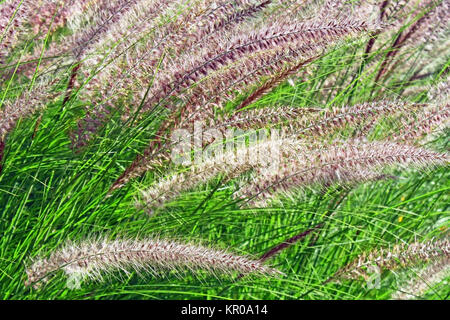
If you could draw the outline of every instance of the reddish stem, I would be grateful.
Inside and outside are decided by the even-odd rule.
[[[2,161],[4,153],[5,145],[4,141],[2,140],[0,140],[0,175],[1,173],[3,168],[2,165]]]
[[[80,64],[77,64],[72,70],[72,71],[67,87],[65,96],[62,105],[65,106],[65,105],[71,97],[71,95],[73,88],[74,87],[77,74],[80,67]]]
[[[263,262],[289,246],[301,240],[316,230],[319,230],[323,225],[323,223],[321,223],[309,229],[288,239],[276,246],[271,249],[262,255],[259,260]]]

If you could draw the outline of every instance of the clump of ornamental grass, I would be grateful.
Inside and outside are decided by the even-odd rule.
[[[86,240],[75,243],[69,242],[59,249],[54,251],[47,257],[36,257],[26,270],[27,276],[26,285],[38,288],[42,284],[46,282],[59,271],[63,271],[67,276],[76,277],[81,280],[86,279],[102,281],[105,275],[120,271],[128,273],[132,271],[144,272],[156,275],[164,271],[191,271],[202,270],[214,274],[230,274],[237,273],[245,275],[256,275],[268,277],[281,274],[277,270],[263,265],[260,261],[254,260],[247,256],[237,255],[226,251],[198,245],[156,238],[140,239],[120,239],[110,240],[106,239]]]
[[[76,113],[68,131],[67,143],[79,155],[110,124],[145,127],[151,117],[161,120],[150,141],[145,141],[133,162],[120,166],[122,172],[107,183],[108,195],[147,172],[162,174],[140,190],[136,205],[151,214],[182,195],[216,179],[225,184],[237,179],[240,184],[233,197],[243,206],[266,207],[276,199],[297,194],[307,188],[354,185],[389,178],[389,169],[416,168],[427,170],[448,165],[448,153],[431,150],[423,145],[431,136],[448,127],[449,109],[448,80],[433,88],[426,98],[421,80],[443,78],[447,72],[449,5],[447,0],[376,1],[182,0],[51,0],[35,1],[5,0],[0,5],[0,85],[2,93],[0,111],[0,170],[9,134],[22,119],[40,113],[59,96],[63,96],[61,107],[65,115]],[[280,273],[261,262],[312,232],[319,233],[325,224],[321,223],[267,252],[260,260],[204,246],[163,239],[99,239],[71,242],[45,256],[37,257],[26,268],[26,286],[38,287],[60,271],[71,277],[100,281],[116,272],[144,271],[158,276],[164,271],[204,271],[208,273],[271,276]],[[429,267],[419,276],[431,283],[440,281],[448,268],[449,240],[434,240],[429,242],[374,249],[338,271],[333,279],[367,278],[370,267],[392,270],[429,262]],[[319,62],[330,52],[345,51],[357,41],[365,44],[350,57],[359,59],[346,67],[344,78],[333,72],[324,78],[317,99],[307,107],[278,103],[273,107],[253,108],[254,104],[289,79],[321,78]],[[175,130],[186,130],[188,140],[194,139],[194,150],[182,150],[177,154],[184,167],[172,164],[171,152],[176,145],[171,138]],[[399,298],[422,295],[427,289],[417,281],[409,283],[392,296]],[[228,136],[229,129],[248,130],[255,134],[271,132],[270,139],[254,141],[247,135]],[[368,79],[374,83],[361,100],[354,99],[359,88]],[[200,140],[190,130],[201,121],[207,131]],[[320,103],[338,96],[349,97],[341,105]],[[76,101],[83,108],[78,114],[71,104]],[[56,83],[66,85],[57,94]],[[388,128],[389,119],[394,119],[394,128]],[[50,187],[54,181],[42,181]]]
[[[224,119],[210,123],[212,131],[226,135],[226,130],[230,127],[242,130],[251,129],[262,129],[279,125],[283,133],[279,140],[269,142],[271,148],[267,148],[267,141],[241,146],[215,157],[210,157],[180,173],[168,174],[142,193],[140,201],[147,208],[159,207],[178,196],[181,191],[187,191],[220,175],[229,179],[236,178],[249,171],[252,171],[251,179],[245,178],[240,189],[236,192],[236,197],[247,201],[247,204],[266,206],[269,200],[280,194],[296,193],[303,187],[353,184],[385,178],[385,169],[397,166],[429,167],[448,164],[448,157],[443,154],[394,142],[402,135],[401,142],[414,140],[418,135],[409,134],[410,130],[405,127],[392,137],[393,142],[385,141],[363,142],[334,139],[330,142],[324,137],[335,134],[343,128],[357,128],[354,134],[364,137],[370,132],[377,120],[391,114],[414,113],[427,114],[421,110],[431,108],[428,104],[414,104],[397,101],[381,101],[331,109],[282,107],[246,110]],[[447,117],[444,113],[439,113],[440,117],[429,123],[414,127],[415,132],[430,131]],[[269,166],[253,161],[263,151],[272,157]],[[213,146],[204,133],[200,147],[200,151],[205,154]],[[212,140],[222,151],[227,142]],[[148,163],[156,167],[165,162],[152,161]],[[237,155],[241,160],[233,162]],[[244,153],[250,156],[238,156]],[[331,147],[328,143],[336,145]]]
[[[65,14],[74,12],[72,16],[58,15],[71,31],[71,38],[52,42],[49,47],[36,47],[30,59],[43,66],[51,62],[53,57],[66,59],[69,50],[68,64],[73,65],[64,103],[69,100],[74,86],[83,83],[76,92],[81,100],[85,96],[94,106],[87,111],[86,118],[78,123],[76,132],[71,134],[75,147],[85,145],[104,123],[109,119],[112,112],[120,102],[116,97],[125,95],[135,100],[128,100],[126,104],[139,106],[140,113],[158,105],[165,105],[174,112],[163,129],[169,130],[180,121],[175,114],[181,112],[183,123],[201,110],[200,117],[204,118],[209,109],[218,107],[234,97],[232,92],[244,92],[252,88],[257,88],[241,104],[239,108],[243,108],[259,98],[306,64],[319,57],[330,44],[344,38],[378,28],[377,22],[364,19],[364,15],[341,16],[337,9],[340,5],[327,1],[319,18],[296,22],[290,14],[259,24],[251,24],[252,20],[271,5],[271,1],[237,1],[232,4],[221,1],[188,1],[188,3],[160,1],[100,1],[86,4],[64,3],[61,8]],[[146,162],[155,149],[155,142],[148,147],[152,152],[144,151],[144,157],[138,157],[117,181],[112,188],[119,187],[148,169]],[[181,110],[178,104],[168,103],[175,98],[182,101]],[[57,5],[52,12],[56,15],[61,6]],[[115,85],[111,87],[109,80],[115,78]],[[21,116],[27,116],[32,112],[21,112]],[[42,64],[42,58],[48,56],[47,62]],[[23,17],[25,25],[31,18]],[[128,113],[135,113],[137,109],[129,109]],[[83,75],[87,81],[81,79],[77,74]],[[235,78],[238,70],[242,77]],[[27,73],[19,68],[16,72]],[[55,62],[54,67],[61,68]]]
[[[242,27],[238,26],[216,37],[207,40],[211,43],[192,51],[188,50],[186,54],[174,59],[167,68],[162,67],[152,80],[152,86],[147,90],[145,89],[138,97],[145,97],[145,103],[141,105],[142,111],[156,105],[164,105],[173,112],[156,136],[165,137],[173,128],[197,118],[207,119],[211,109],[223,108],[224,103],[235,98],[237,94],[253,89],[249,96],[237,108],[242,109],[261,97],[304,66],[320,57],[325,49],[337,41],[352,35],[361,34],[370,29],[378,28],[377,24],[350,17],[336,20],[310,20],[303,22],[292,22],[290,18],[276,19],[256,29],[250,24]],[[138,157],[114,184],[113,189],[119,188],[131,179],[140,175],[148,169],[147,163],[153,153],[163,142],[159,137],[157,142],[153,141],[143,155]],[[181,99],[181,106],[173,105],[173,101]]]
[[[32,54],[23,56],[19,65],[8,67],[13,74],[30,76],[40,75],[43,67],[48,75],[62,69],[72,69],[64,103],[74,94],[89,104],[84,118],[80,120],[71,136],[75,149],[86,145],[111,117],[112,112],[119,112],[118,105],[124,103],[131,107],[121,111],[123,120],[137,112],[144,112],[160,105],[173,111],[167,122],[168,130],[178,123],[176,113],[188,114],[221,106],[229,100],[256,87],[255,91],[242,103],[241,108],[262,96],[305,65],[321,56],[330,45],[348,37],[360,34],[379,27],[376,21],[369,20],[361,13],[346,18],[326,2],[326,13],[316,18],[297,22],[294,18],[296,10],[287,10],[284,15],[277,16],[274,11],[261,23],[256,16],[277,5],[276,1],[242,0],[231,2],[216,0],[205,1],[191,0],[185,2],[161,0],[125,1],[121,0],[109,1],[98,0],[93,2],[57,1],[44,1],[38,5],[30,5],[17,1],[7,1],[2,4],[2,25],[5,31],[24,34],[29,26],[38,25],[34,32],[46,37],[41,44],[42,36],[29,39],[14,35],[15,42],[31,41],[34,45]],[[116,188],[145,171],[145,157],[139,157],[116,183]],[[68,36],[58,35],[56,40],[50,41],[49,35],[57,28],[68,28]],[[38,11],[43,17],[34,18]],[[295,1],[291,6],[300,7]]]

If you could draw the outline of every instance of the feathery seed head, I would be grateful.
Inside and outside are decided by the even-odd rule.
[[[52,274],[60,270],[64,271],[66,275],[79,275],[82,279],[89,278],[101,281],[104,275],[118,270],[126,272],[133,270],[137,271],[154,272],[168,270],[203,270],[211,272],[251,274],[266,276],[273,276],[280,273],[276,270],[265,266],[260,262],[245,256],[241,256],[207,247],[154,238],[150,239],[136,240],[127,239],[82,241],[78,243],[69,243],[62,248],[52,252],[48,258],[36,258],[32,264],[26,269],[27,277],[26,285],[38,288],[40,284],[47,282]]]
[[[268,200],[281,192],[288,193],[302,187],[316,185],[327,185],[335,183],[351,183],[370,180],[379,175],[379,170],[393,165],[408,166],[427,166],[448,164],[448,156],[424,149],[387,142],[373,142],[369,143],[353,142],[346,142],[341,145],[326,148],[322,147],[307,151],[300,152],[284,159],[278,170],[267,170],[263,168],[257,172],[256,177],[238,192],[237,196],[251,200],[246,204],[255,204],[266,206]]]
[[[367,276],[365,271],[367,267],[375,265],[384,270],[393,270],[398,268],[411,266],[421,264],[428,262],[435,262],[444,259],[448,261],[450,253],[450,243],[448,239],[442,240],[432,240],[424,243],[416,242],[409,244],[400,244],[396,245],[391,248],[387,248],[375,249],[367,254],[362,254],[352,262],[337,272],[334,277],[336,279],[356,279]]]

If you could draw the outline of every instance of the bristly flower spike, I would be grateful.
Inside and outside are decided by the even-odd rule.
[[[86,241],[75,243],[68,242],[65,246],[53,252],[46,258],[35,258],[33,262],[26,270],[27,276],[26,285],[38,288],[43,283],[47,282],[54,273],[61,270],[68,276],[77,276],[81,279],[89,278],[98,281],[102,281],[105,275],[118,271],[128,272],[133,271],[142,271],[155,274],[162,271],[204,270],[209,272],[250,274],[264,276],[275,276],[281,272],[263,265],[260,261],[244,256],[236,255],[225,251],[198,245],[155,238],[135,240],[123,239],[109,240],[105,239]]]

